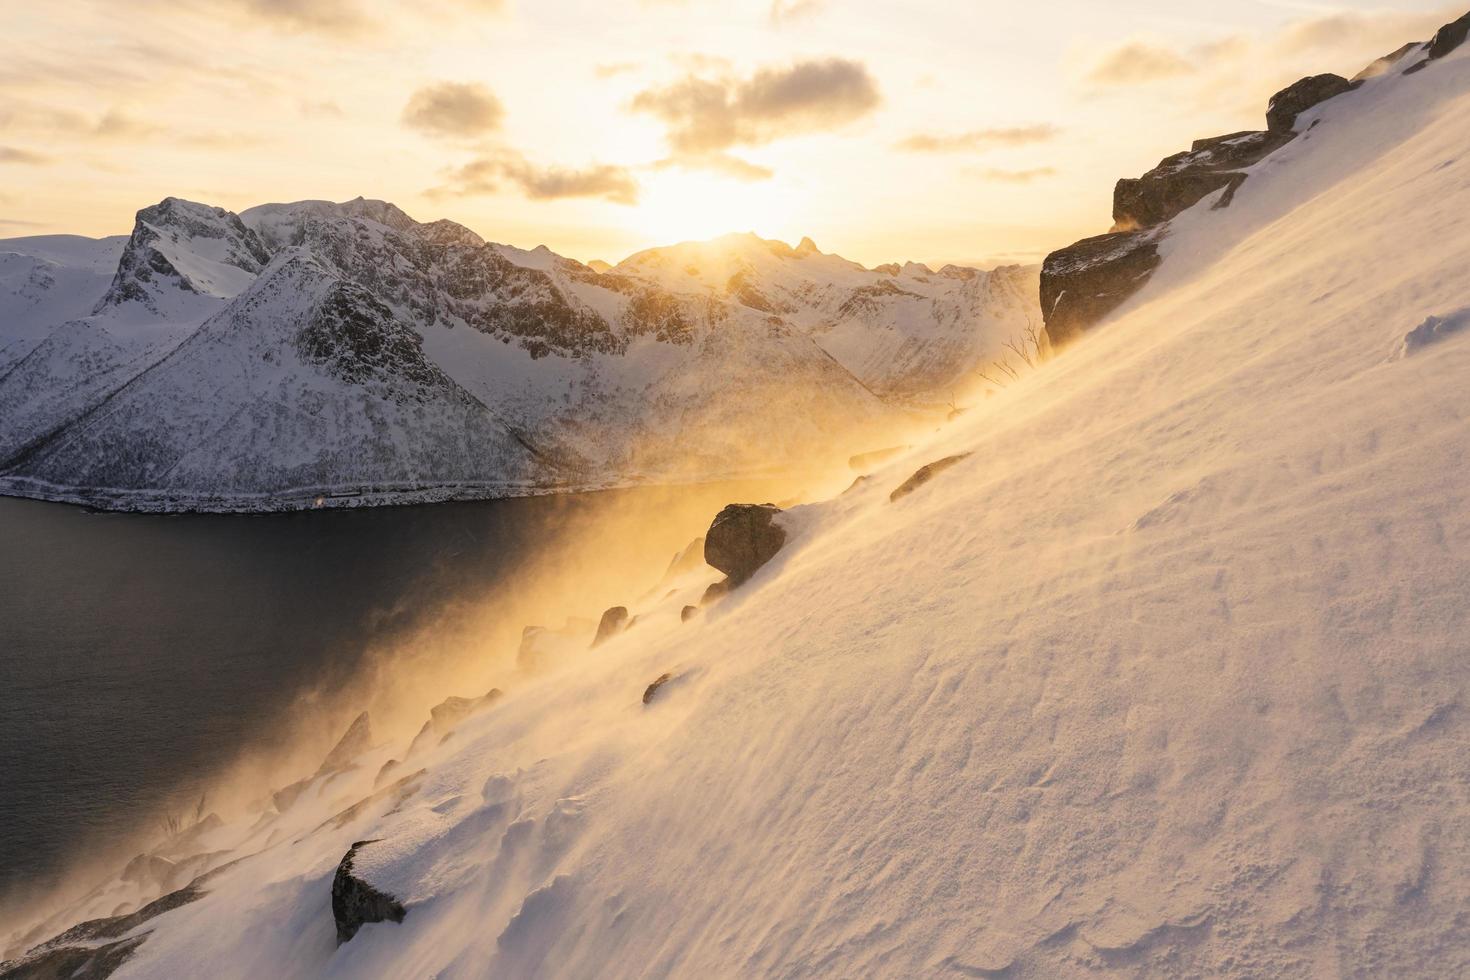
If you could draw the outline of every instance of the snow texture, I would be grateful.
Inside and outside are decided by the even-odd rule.
[[[1458,51],[1408,79],[1393,68],[1316,112],[1320,123],[1254,175],[1227,212],[1198,207],[1176,222],[1161,271],[1111,324],[1029,378],[891,460],[839,498],[786,511],[787,545],[744,586],[685,625],[678,616],[714,573],[635,608],[639,626],[541,680],[526,682],[407,764],[422,773],[372,797],[372,773],[402,746],[383,745],[282,814],[269,811],[217,830],[207,846],[252,856],[212,880],[206,897],[163,915],[117,977],[1011,976],[1445,977],[1470,975],[1470,629],[1469,333],[1445,331],[1413,358],[1384,359],[1395,338],[1470,302],[1470,166],[1462,125],[1470,112],[1470,55]],[[327,899],[333,869],[353,841],[370,839],[360,871],[408,908],[402,924],[373,924],[337,949]],[[925,464],[968,454],[895,504],[888,495]],[[645,706],[640,692],[670,671],[680,678]]]

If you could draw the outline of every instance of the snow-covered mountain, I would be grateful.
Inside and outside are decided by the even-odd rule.
[[[601,271],[550,253],[488,243],[454,222],[418,223],[389,203],[365,200],[265,205],[240,214],[172,198],[142,211],[128,240],[14,239],[0,244],[0,492],[139,509],[263,509],[511,494],[639,480],[721,476],[851,451],[851,441],[944,406],[1005,344],[1039,328],[1035,268],[929,270],[914,264],[869,270],[804,243],[797,249],[748,234],[648,251]]]
[[[445,700],[419,733],[376,733],[359,720],[323,764],[281,776],[291,786],[232,819],[204,821],[138,859],[67,922],[98,915],[13,967],[48,976],[115,969],[115,977],[916,977],[1462,977],[1470,974],[1470,599],[1470,404],[1470,153],[1470,50],[1463,31],[1430,62],[1417,44],[1391,68],[1315,110],[1315,125],[1252,172],[1226,210],[1205,199],[1174,217],[1158,269],[1106,328],[829,499],[783,512],[746,508],[764,565],[727,597],[688,614],[717,575],[676,562],[678,576],[614,618],[626,631],[596,646],[568,641],[568,670],[495,678],[504,695]],[[724,564],[730,549],[705,542],[704,555]]]

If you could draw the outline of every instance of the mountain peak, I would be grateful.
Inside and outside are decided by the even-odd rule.
[[[800,241],[795,250],[797,255],[804,256],[818,254],[822,254],[817,246],[810,237],[803,237]]]

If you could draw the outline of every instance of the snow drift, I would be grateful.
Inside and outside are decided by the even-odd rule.
[[[634,626],[551,676],[506,679],[506,696],[411,756],[393,739],[360,755],[354,770],[315,782],[283,813],[271,806],[209,831],[196,849],[244,859],[209,878],[199,896],[116,935],[133,946],[117,977],[604,976],[1459,976],[1470,972],[1470,636],[1469,332],[1431,329],[1435,341],[1394,356],[1428,322],[1459,323],[1470,300],[1469,52],[1461,48],[1407,77],[1412,57],[1314,111],[1317,125],[1254,171],[1225,211],[1205,200],[1174,220],[1160,269],[1106,326],[1040,372],[919,443],[837,498],[779,514],[786,543],[746,584],[684,623],[680,614],[716,576],[691,570],[667,596],[632,604]],[[403,906],[403,921],[370,922],[339,947],[331,906],[333,875],[355,844],[351,873]],[[895,500],[891,493],[925,465],[964,454]]]

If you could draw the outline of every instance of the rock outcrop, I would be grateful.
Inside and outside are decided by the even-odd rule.
[[[1159,243],[1174,218],[1215,194],[1214,208],[1228,207],[1251,168],[1296,138],[1300,114],[1351,90],[1376,73],[1380,73],[1416,46],[1410,46],[1374,63],[1352,81],[1331,73],[1309,76],[1274,94],[1268,105],[1265,131],[1246,131],[1196,141],[1189,150],[1167,157],[1142,177],[1118,180],[1113,195],[1113,228],[1108,234],[1087,238],[1050,254],[1044,262],[1040,280],[1040,296],[1046,336],[1054,350],[1071,342],[1111,314],[1146,283],[1160,263]]]
[[[648,685],[642,697],[642,702],[645,706],[651,702],[660,688],[672,679],[672,674],[665,672]]]
[[[629,610],[623,606],[614,606],[605,611],[600,620],[592,645],[596,647],[622,632],[630,625]]]
[[[1040,296],[1049,340],[1054,348],[1071,342],[1118,307],[1147,281],[1160,262],[1157,233],[1150,230],[1112,233],[1083,240],[1049,255],[1043,265]]]
[[[351,724],[321,763],[315,775],[319,776],[340,771],[352,765],[356,758],[372,747],[372,735],[369,714],[365,711],[354,718]]]
[[[705,538],[704,557],[707,564],[725,573],[731,586],[738,586],[746,581],[775,555],[785,543],[787,533],[776,520],[782,509],[770,504],[732,504],[725,507],[715,518]]]
[[[1339,75],[1329,73],[1306,77],[1274,95],[1270,101],[1267,113],[1268,131],[1273,134],[1289,134],[1294,132],[1296,119],[1303,112],[1323,102],[1349,91],[1354,85]]]
[[[1460,18],[1440,28],[1424,48],[1426,56],[1423,60],[1407,69],[1404,74],[1411,74],[1422,70],[1432,62],[1444,57],[1462,45],[1470,35],[1470,12]]]
[[[356,841],[348,850],[339,864],[333,879],[331,894],[331,902],[339,945],[351,940],[363,925],[387,921],[401,923],[407,914],[405,908],[396,898],[378,889],[354,872],[354,860],[361,848],[378,842],[378,840]]]

